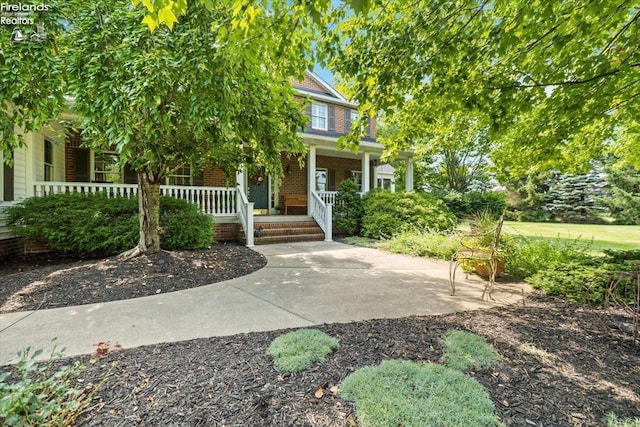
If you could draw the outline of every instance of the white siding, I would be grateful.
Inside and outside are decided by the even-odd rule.
[[[27,197],[28,193],[26,186],[27,186],[26,168],[27,160],[27,151],[26,147],[18,148],[14,153],[14,199],[19,200]]]
[[[11,238],[12,236],[7,226],[6,225],[4,212],[4,208],[14,203],[12,202],[0,202],[0,240]]]
[[[44,181],[44,137],[41,133],[37,133],[33,135],[32,151],[34,171],[33,169],[34,181]]]

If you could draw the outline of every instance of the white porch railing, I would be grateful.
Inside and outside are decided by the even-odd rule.
[[[336,191],[319,191],[317,192],[319,196],[325,204],[331,204],[335,206],[337,203],[337,196],[338,192]],[[365,194],[361,192],[358,193],[361,197]]]
[[[184,186],[169,186],[161,185],[159,194],[187,200],[199,205],[203,213],[219,217],[237,215],[237,192],[236,188],[216,187]],[[138,192],[137,184],[88,183],[80,182],[34,182],[34,196],[40,197],[53,194],[77,192],[84,193],[103,193],[110,197],[120,196],[129,197],[136,196]]]
[[[319,195],[315,191],[311,191],[312,198],[311,199],[311,214],[325,234],[325,241],[329,242],[332,241],[332,203],[325,203]]]
[[[248,201],[247,197],[240,186],[236,187],[237,197],[237,209],[238,215],[241,221],[246,239],[246,247],[254,247],[254,222],[253,213],[254,203]]]

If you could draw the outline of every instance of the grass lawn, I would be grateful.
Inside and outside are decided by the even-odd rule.
[[[566,240],[573,240],[578,239],[588,241],[593,239],[593,250],[598,252],[608,248],[623,250],[640,249],[640,226],[612,225],[573,224],[557,223],[545,223],[517,222],[505,221],[504,228],[504,232],[509,234],[522,235],[535,238],[556,238]]]

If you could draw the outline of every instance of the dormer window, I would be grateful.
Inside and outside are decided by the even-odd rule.
[[[312,129],[319,130],[327,130],[328,116],[327,105],[325,104],[313,103],[311,112],[312,118]]]

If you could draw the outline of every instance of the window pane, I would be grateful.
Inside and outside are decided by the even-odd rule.
[[[191,184],[191,169],[189,165],[185,165],[187,166],[182,166],[175,170],[174,174],[168,177],[168,181],[169,185],[173,185],[190,186]]]
[[[317,169],[316,172],[316,191],[325,191],[327,190],[328,178],[328,173],[326,169]]]
[[[53,153],[52,142],[48,140],[44,140],[44,181],[52,181],[53,177]]]
[[[327,106],[323,104],[312,104],[312,128],[326,130],[327,128]]]
[[[122,173],[119,165],[118,164],[118,156],[114,153],[96,153],[95,157],[94,174],[94,178],[96,182],[103,182],[122,183]]]

